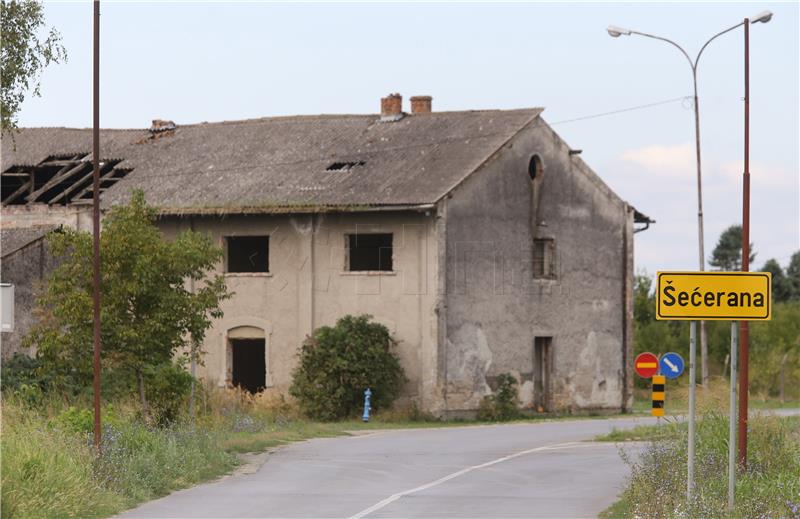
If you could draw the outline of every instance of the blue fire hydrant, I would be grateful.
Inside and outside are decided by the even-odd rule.
[[[362,418],[364,422],[369,422],[369,416],[371,407],[370,404],[370,400],[372,392],[368,387],[363,395],[365,395],[364,412]]]

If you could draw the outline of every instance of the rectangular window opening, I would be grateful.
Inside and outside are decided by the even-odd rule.
[[[555,240],[551,238],[543,238],[539,239],[534,239],[533,262],[533,278],[552,279],[556,279],[555,244]]]
[[[265,273],[269,272],[269,236],[230,236],[226,238],[226,247],[227,267],[226,272],[231,273]]]
[[[393,234],[389,233],[382,233],[380,234],[351,234],[346,236],[346,243],[348,250],[348,271],[393,271],[393,256],[392,252]]]

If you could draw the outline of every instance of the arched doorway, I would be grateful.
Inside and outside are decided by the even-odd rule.
[[[239,326],[228,331],[228,344],[230,367],[229,378],[231,385],[239,387],[251,393],[261,392],[267,386],[266,343],[264,329],[252,326]]]

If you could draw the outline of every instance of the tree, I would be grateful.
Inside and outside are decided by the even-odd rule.
[[[788,283],[791,288],[791,294],[790,298],[793,300],[800,300],[800,250],[794,253],[791,257],[789,264],[786,269],[786,275]]]
[[[710,265],[718,270],[725,271],[737,271],[741,270],[741,256],[742,242],[741,237],[742,229],[741,225],[732,225],[721,234],[716,246],[709,261]],[[756,256],[752,242],[750,245],[750,262],[752,263]]]
[[[43,40],[40,34],[45,30],[45,24],[42,4],[34,0],[0,0],[0,63],[2,70],[0,74],[0,131],[7,131],[17,128],[17,116],[26,94],[30,90],[34,96],[40,96],[40,86],[39,79],[43,69],[51,63],[59,63],[66,60],[66,50],[61,44],[61,35],[52,27]]]
[[[791,282],[784,274],[784,272],[779,263],[774,259],[770,259],[764,264],[760,270],[763,272],[770,272],[772,275],[772,291],[773,301],[776,303],[785,302],[791,299],[792,293],[792,287]]]
[[[338,320],[334,327],[324,326],[315,330],[312,336],[307,338],[302,346],[299,365],[293,374],[293,382],[289,393],[297,398],[302,410],[311,417],[324,420],[334,420],[354,415],[362,408],[364,401],[364,392],[368,387],[372,392],[371,403],[373,408],[379,409],[389,406],[398,395],[405,378],[399,360],[391,350],[396,344],[388,329],[382,324],[371,322],[369,315],[353,316],[348,315]]]
[[[101,237],[101,313],[104,368],[130,373],[134,376],[144,416],[150,418],[150,410],[146,396],[145,378],[171,363],[179,353],[186,354],[185,346],[190,343],[189,351],[201,341],[211,324],[211,319],[221,317],[220,303],[229,296],[222,275],[208,276],[222,256],[222,250],[214,245],[209,236],[191,231],[182,232],[172,241],[167,241],[155,225],[156,211],[145,203],[143,192],[136,191],[129,205],[116,207],[106,216]],[[38,303],[43,318],[26,338],[27,344],[37,346],[42,368],[52,374],[62,388],[71,384],[76,387],[86,386],[91,382],[92,364],[92,235],[85,232],[64,230],[48,236],[48,243],[54,255],[61,257],[62,262],[52,273]],[[196,285],[194,290],[187,289],[188,280]]]

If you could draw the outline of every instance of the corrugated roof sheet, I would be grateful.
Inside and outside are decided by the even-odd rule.
[[[325,207],[415,205],[435,203],[542,112],[539,108],[521,110],[445,112],[407,116],[396,122],[380,122],[378,115],[331,115],[284,117],[180,126],[172,134],[160,134],[150,141],[148,130],[104,130],[101,135],[101,153],[104,158],[122,158],[119,168],[133,168],[133,172],[104,193],[104,205],[126,202],[132,189],[143,189],[150,203],[168,212],[263,211],[267,212],[301,208],[312,209]],[[23,130],[13,139],[3,138],[2,171],[13,165],[33,165],[49,156],[91,151],[91,129],[36,128]],[[326,171],[333,162],[365,162],[343,171]]]

